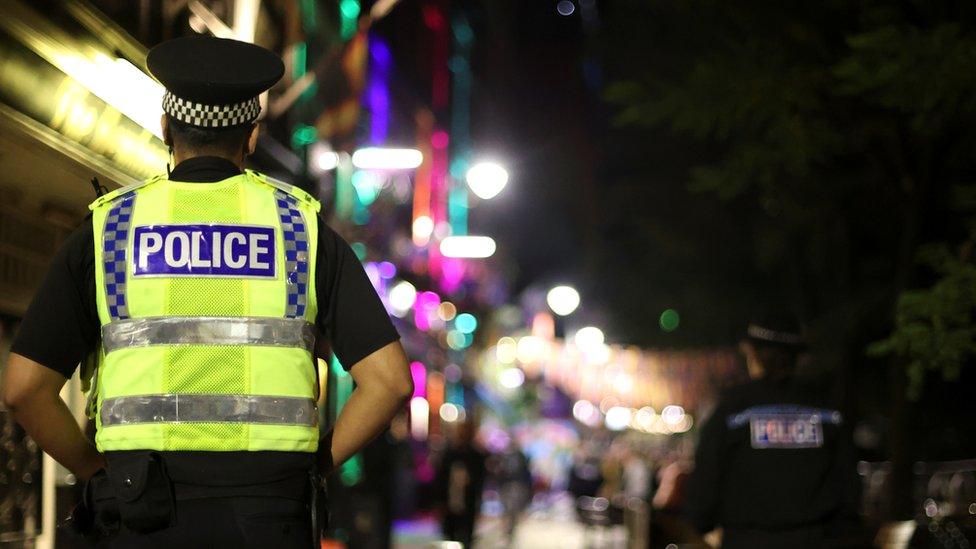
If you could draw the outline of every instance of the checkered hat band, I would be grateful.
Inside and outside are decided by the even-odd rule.
[[[258,97],[236,104],[224,105],[208,105],[194,102],[178,97],[167,91],[163,98],[163,109],[165,113],[180,121],[193,126],[208,128],[215,128],[230,127],[250,123],[256,120],[261,111],[260,102]]]

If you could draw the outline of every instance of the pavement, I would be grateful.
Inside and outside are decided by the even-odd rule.
[[[515,528],[513,539],[509,542],[502,518],[492,513],[484,514],[480,517],[476,527],[474,549],[582,549],[586,548],[611,549],[624,549],[626,545],[626,534],[622,526],[587,530],[577,522],[571,499],[559,498],[535,503],[523,513]],[[423,517],[408,521],[401,521],[396,524],[394,535],[394,548],[399,549],[462,549],[459,543],[445,541],[441,538],[438,524],[433,517]]]

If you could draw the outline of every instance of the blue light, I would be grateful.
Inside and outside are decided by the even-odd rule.
[[[472,334],[477,328],[477,319],[472,315],[468,313],[461,313],[455,319],[455,326],[458,331],[465,334]]]

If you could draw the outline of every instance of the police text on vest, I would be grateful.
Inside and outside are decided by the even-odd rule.
[[[275,249],[276,241],[273,227],[214,224],[186,224],[181,225],[157,225],[137,226],[133,232],[134,244],[133,257],[134,263],[133,276],[225,276],[275,278]]]

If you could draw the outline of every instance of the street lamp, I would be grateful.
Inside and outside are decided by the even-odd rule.
[[[547,304],[554,313],[560,316],[567,316],[571,314],[576,310],[580,303],[580,296],[577,290],[572,287],[564,285],[560,285],[550,289],[547,295]]]
[[[480,198],[487,200],[496,196],[501,192],[508,182],[509,175],[505,168],[498,164],[493,162],[479,162],[473,166],[467,171],[466,178],[468,185],[472,192]]]

